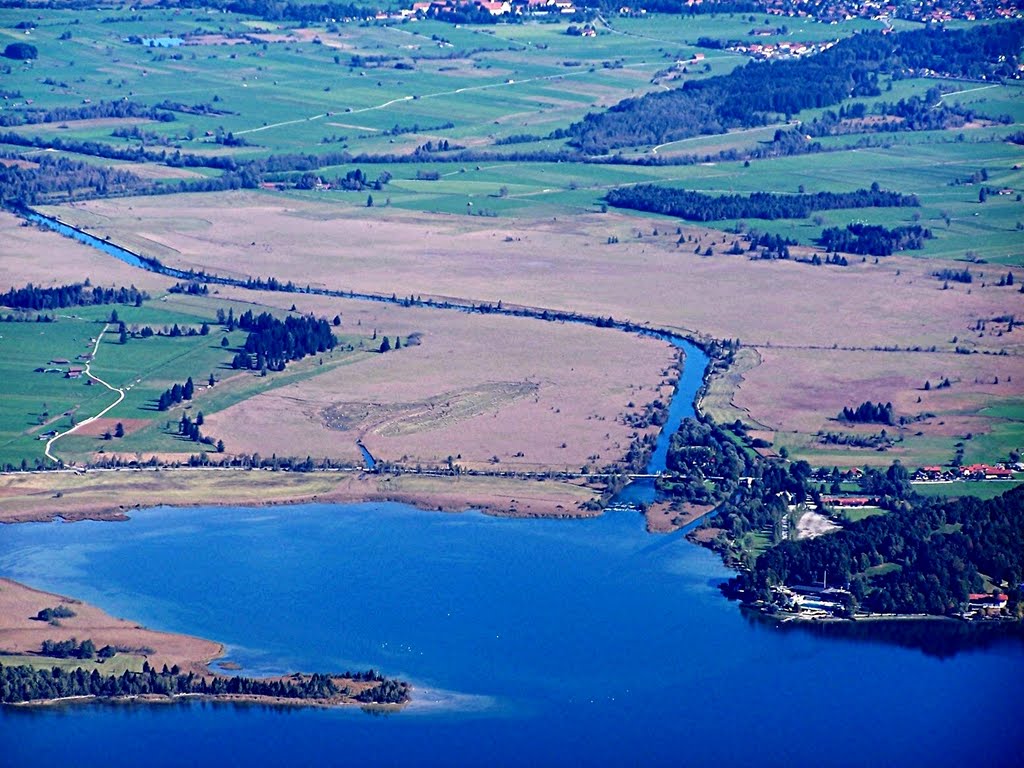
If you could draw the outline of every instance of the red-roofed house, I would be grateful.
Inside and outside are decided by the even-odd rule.
[[[973,593],[969,595],[969,607],[973,610],[990,615],[996,614],[1007,606],[1009,596],[1004,593],[995,593],[991,594],[981,593]]]
[[[868,506],[871,500],[867,497],[837,496],[822,496],[821,499],[822,504],[835,507],[861,507]]]

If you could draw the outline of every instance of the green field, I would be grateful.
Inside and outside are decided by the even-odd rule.
[[[11,667],[18,666],[28,666],[38,669],[49,669],[58,668],[67,672],[82,668],[87,674],[95,670],[106,676],[119,675],[126,671],[141,672],[145,661],[145,657],[133,654],[118,653],[111,658],[103,660],[96,659],[86,660],[71,658],[64,659],[34,655],[8,654],[0,654],[0,664]]]
[[[914,484],[914,491],[922,496],[955,497],[969,496],[984,499],[994,498],[1021,484],[1022,480],[1009,481],[960,482],[948,483],[922,483]]]
[[[363,359],[369,354],[358,350],[368,337],[337,333],[338,347],[319,358],[291,363],[284,372],[270,372],[264,377],[257,372],[234,371],[229,363],[247,336],[241,329],[229,332],[216,324],[216,309],[245,311],[249,305],[212,298],[170,294],[136,307],[116,305],[79,307],[62,310],[53,323],[5,323],[0,326],[0,374],[4,383],[4,396],[0,403],[0,464],[19,465],[24,459],[30,467],[45,458],[43,433],[62,432],[105,409],[118,395],[84,376],[76,380],[64,377],[66,368],[85,365],[76,355],[92,352],[96,338],[106,324],[109,330],[100,340],[90,371],[116,389],[125,389],[125,399],[106,415],[109,431],[119,419],[128,425],[124,438],[107,440],[101,435],[72,434],[55,442],[54,454],[66,461],[86,461],[96,452],[144,453],[213,451],[213,447],[190,442],[177,435],[177,423],[183,412],[212,414],[256,394]],[[161,413],[155,405],[162,392],[191,376],[198,390],[193,400]],[[121,345],[115,327],[107,325],[112,310],[131,332],[149,326],[159,334],[146,338],[131,337]],[[182,330],[197,329],[205,322],[211,326],[210,334],[174,337],[163,335],[176,323]],[[39,367],[56,369],[53,373],[34,372]],[[217,384],[209,389],[207,380],[212,373]],[[50,364],[58,358],[71,361],[66,364]]]

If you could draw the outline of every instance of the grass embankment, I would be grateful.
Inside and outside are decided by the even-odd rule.
[[[253,506],[317,501],[326,502],[400,501],[427,508],[454,511],[476,508],[498,515],[558,517],[594,514],[580,509],[582,503],[598,496],[591,490],[566,482],[480,477],[379,476],[350,472],[315,472],[307,473],[183,468],[172,470],[129,470],[77,472],[20,473],[0,475],[0,522],[20,522],[56,519],[126,519],[126,513],[139,507],[226,505]]]

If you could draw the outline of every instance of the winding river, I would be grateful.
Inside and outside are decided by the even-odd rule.
[[[1024,729],[1017,728],[1024,644],[1013,638],[957,638],[951,622],[891,624],[884,635],[821,627],[815,631],[782,629],[744,613],[722,598],[717,587],[729,574],[714,554],[687,543],[680,535],[649,536],[635,512],[614,512],[586,520],[510,520],[469,513],[439,515],[392,503],[261,508],[156,508],[135,512],[128,523],[27,524],[0,528],[0,573],[44,589],[77,596],[152,627],[222,640],[245,674],[372,667],[414,682],[416,703],[400,713],[376,717],[356,710],[295,709],[194,702],[163,705],[72,705],[32,710],[0,709],[0,766],[321,765],[672,765],[845,766],[850,765],[1017,766],[1024,748]],[[671,417],[687,416],[704,373],[699,349],[683,347],[688,356]],[[640,486],[628,489],[640,501],[648,491]]]

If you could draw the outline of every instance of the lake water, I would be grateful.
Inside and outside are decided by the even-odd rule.
[[[675,536],[649,536],[636,513],[614,513],[591,521],[503,520],[480,515],[425,512],[394,504],[316,505],[259,509],[156,509],[134,513],[130,523],[27,524],[0,529],[0,574],[84,599],[147,625],[221,640],[248,674],[374,667],[415,683],[417,703],[401,713],[378,717],[354,710],[281,709],[198,702],[163,706],[79,705],[32,711],[0,710],[0,765],[132,766],[188,763],[198,765],[325,765],[336,756],[368,764],[553,765],[571,762],[595,765],[1018,765],[1024,739],[1019,723],[1024,644],[1008,640],[941,658],[891,644],[824,637],[805,631],[784,631],[746,617],[715,588],[728,574],[714,555]]]

